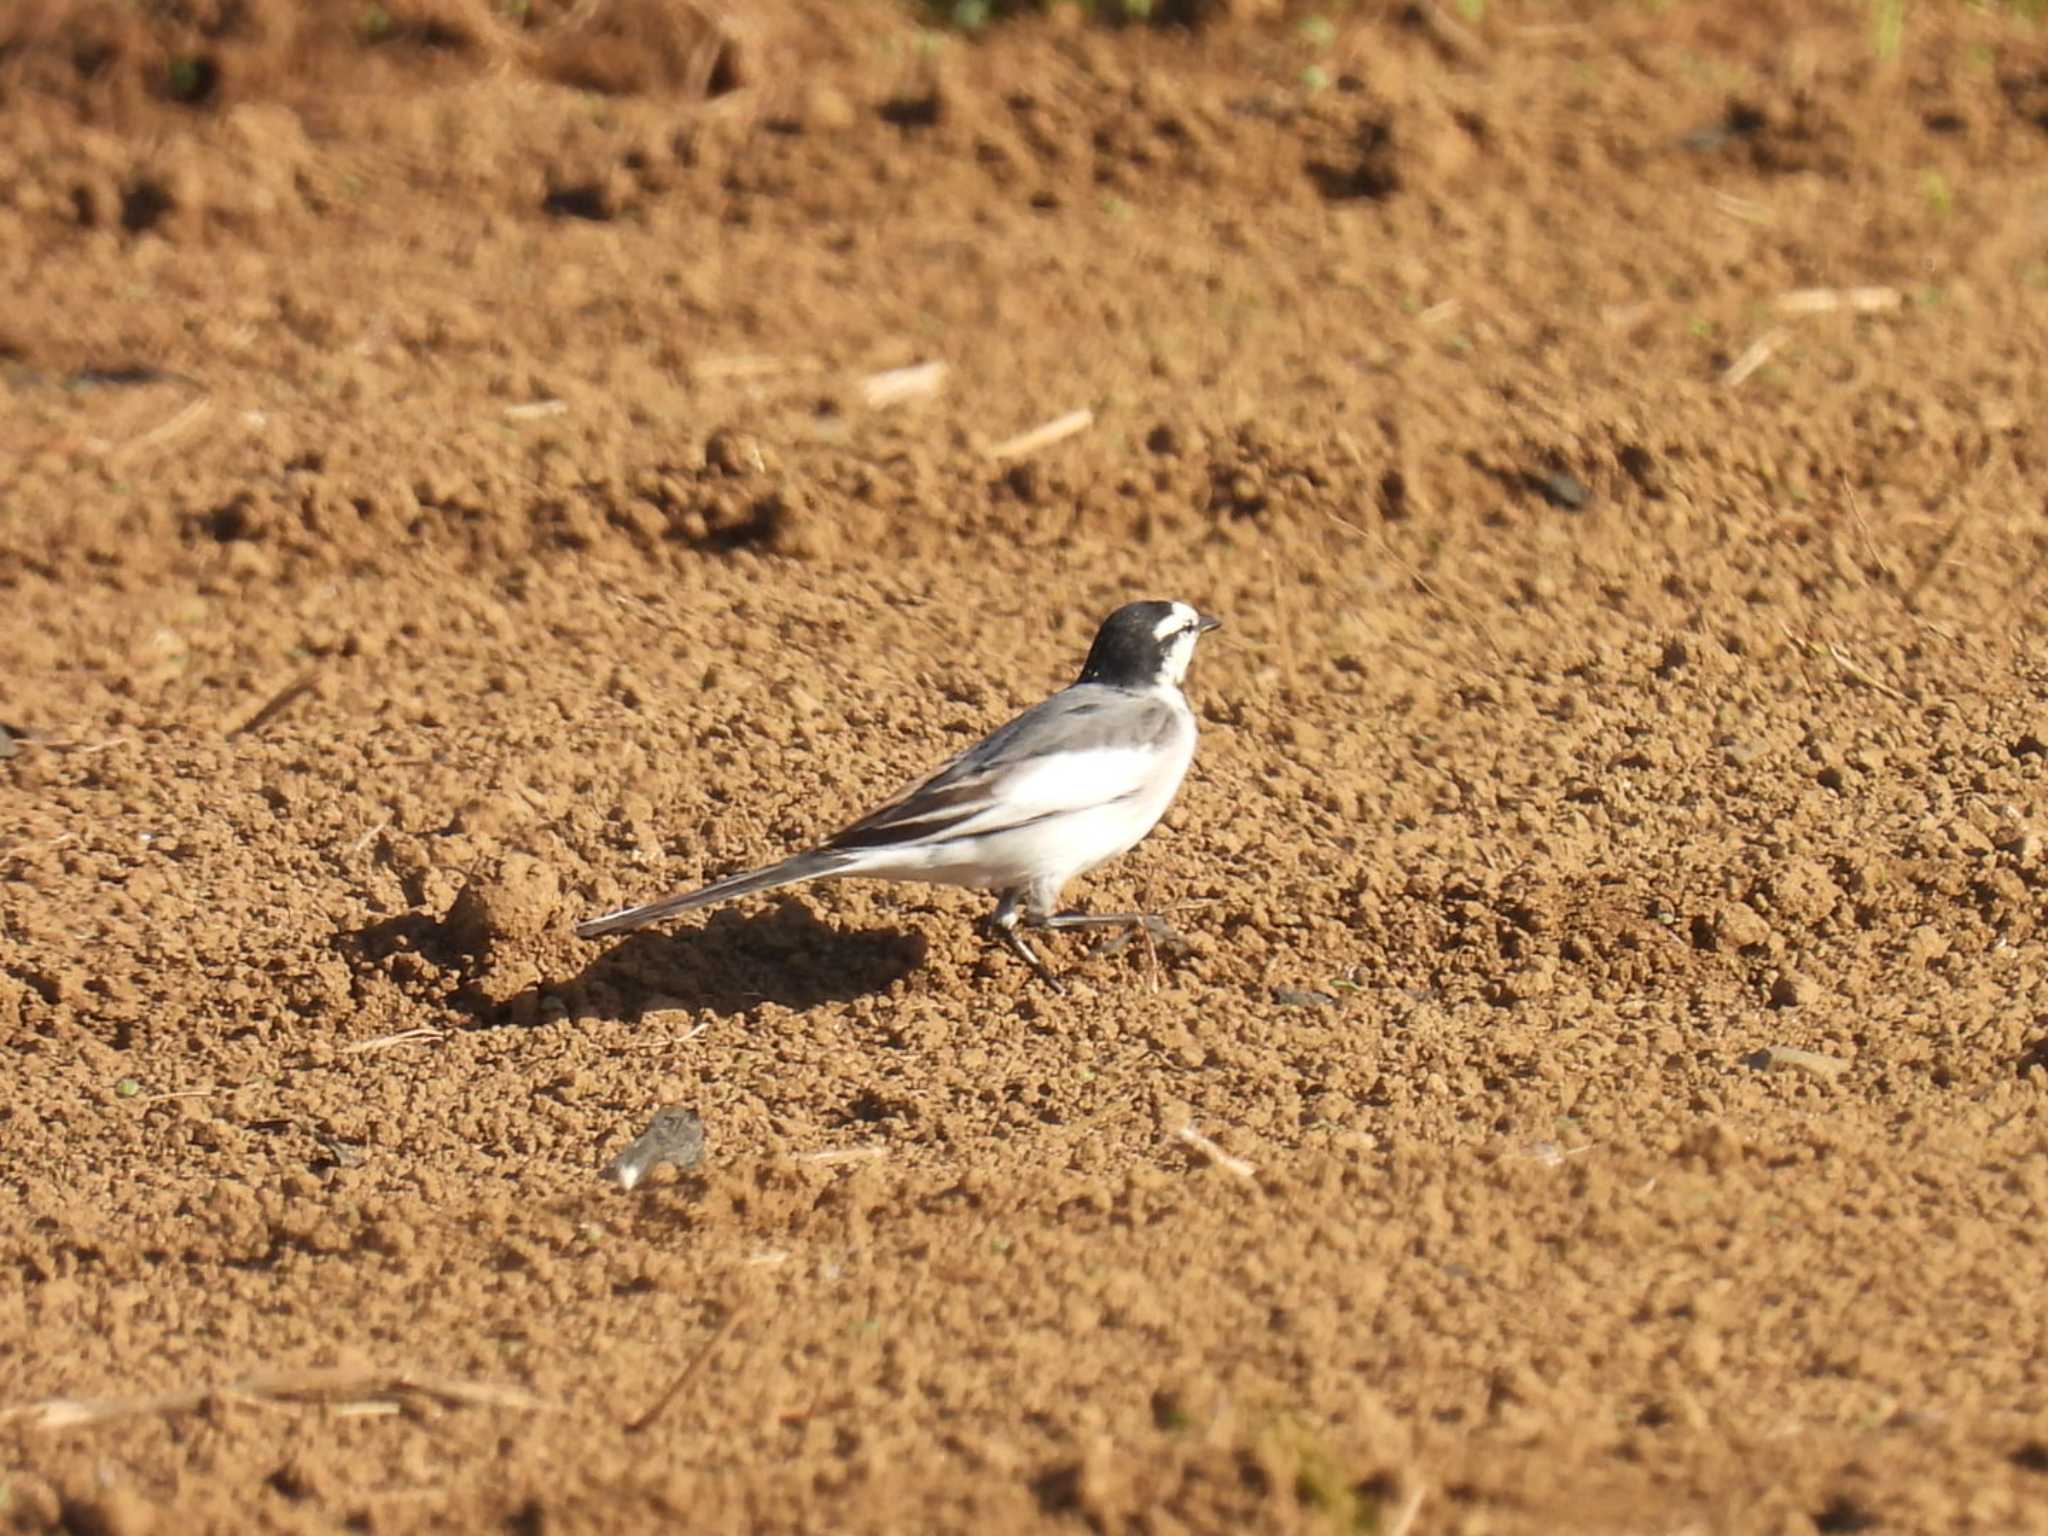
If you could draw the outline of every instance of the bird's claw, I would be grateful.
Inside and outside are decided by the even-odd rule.
[[[1026,963],[1033,973],[1056,994],[1065,995],[1065,986],[1015,925],[1004,921],[999,916],[988,921],[991,934],[1006,948]]]
[[[1090,951],[1091,957],[1111,957],[1120,953],[1142,932],[1157,948],[1179,954],[1190,952],[1192,945],[1160,915],[1145,914],[1138,917],[1115,936],[1106,939]]]

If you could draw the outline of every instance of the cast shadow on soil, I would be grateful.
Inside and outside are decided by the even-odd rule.
[[[657,999],[726,1014],[743,1013],[768,1002],[796,1011],[882,992],[923,964],[928,946],[923,935],[895,928],[840,930],[823,923],[803,901],[789,897],[762,911],[718,910],[702,923],[632,933],[617,941],[599,940],[600,950],[578,975],[542,987],[600,1017],[633,1018]]]
[[[762,911],[721,910],[704,919],[593,942],[587,964],[571,975],[550,975],[512,992],[493,985],[492,946],[467,940],[456,923],[414,913],[371,924],[345,941],[356,955],[374,962],[406,950],[463,979],[445,998],[483,1027],[528,1026],[569,1013],[604,1020],[633,1020],[652,1009],[707,1009],[724,1018],[770,1003],[796,1011],[882,992],[921,966],[929,948],[923,935],[894,928],[841,931],[822,922],[802,901],[789,897]]]

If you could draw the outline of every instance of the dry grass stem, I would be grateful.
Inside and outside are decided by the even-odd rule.
[[[631,1054],[658,1051],[666,1051],[694,1040],[710,1028],[714,1020],[707,1018],[696,1023],[685,1032],[677,1037],[637,1042],[615,1048],[621,1054]],[[650,1012],[643,1012],[638,1022],[644,1027],[652,1016]]]
[[[688,371],[694,380],[701,382],[754,379],[795,372],[817,372],[820,365],[810,360],[784,358],[762,354],[736,354],[695,360],[689,364]]]
[[[1408,1536],[1414,1526],[1425,1496],[1425,1489],[1419,1484],[1405,1501],[1388,1529],[1388,1536]]]
[[[1730,193],[1716,191],[1712,197],[1717,208],[1726,215],[1741,221],[1761,225],[1769,225],[1775,222],[1775,215],[1769,206],[1756,200]]]
[[[131,1398],[97,1399],[53,1398],[0,1411],[0,1422],[20,1422],[43,1431],[57,1431],[150,1416],[172,1416],[196,1411],[210,1400],[252,1406],[321,1406],[359,1414],[379,1403],[396,1412],[404,1398],[424,1398],[452,1407],[494,1407],[546,1412],[551,1405],[519,1388],[412,1372],[353,1369],[306,1369],[258,1374],[220,1387],[195,1388]]]
[[[1835,312],[1844,309],[1860,312],[1878,312],[1899,308],[1904,299],[1901,291],[1892,287],[1873,286],[1840,289],[1818,288],[1795,290],[1781,295],[1774,301],[1778,313],[1794,316]]]
[[[1179,1129],[1175,1134],[1177,1138],[1200,1152],[1214,1164],[1237,1177],[1248,1181],[1254,1178],[1256,1168],[1248,1161],[1230,1154],[1212,1139],[1202,1133],[1190,1122]]]
[[[855,1148],[831,1149],[798,1155],[799,1161],[826,1166],[885,1158],[888,1154],[887,1149],[879,1145]]]
[[[1949,522],[1908,585],[1903,597],[1908,611],[1916,611],[1922,594],[1927,586],[1955,549],[1969,514],[1967,503]]]
[[[947,364],[937,361],[926,362],[876,373],[863,378],[860,386],[863,402],[869,409],[879,409],[937,395],[944,386],[948,373]]]
[[[1440,3],[1434,3],[1415,11],[1421,24],[1443,48],[1468,64],[1476,63],[1483,55],[1485,50],[1479,34],[1454,16]]]
[[[380,835],[391,825],[392,818],[386,817],[367,831],[352,844],[347,851],[347,856],[353,856],[361,853]]]
[[[277,1401],[314,1403],[359,1402],[368,1399],[425,1398],[451,1407],[496,1407],[532,1411],[549,1411],[551,1404],[515,1386],[405,1371],[384,1372],[372,1369],[330,1368],[280,1372],[246,1379],[230,1389],[237,1393]]]
[[[1899,690],[1877,677],[1859,663],[1840,645],[1830,642],[1827,647],[1828,653],[1848,680],[1870,689],[1896,701],[1905,702],[1905,695]]]
[[[342,1047],[340,1053],[344,1055],[359,1055],[391,1048],[405,1044],[440,1040],[445,1037],[445,1032],[437,1028],[422,1026],[358,1042]]]
[[[655,1403],[641,1416],[625,1426],[627,1434],[640,1434],[653,1425],[681,1390],[703,1367],[720,1344],[730,1335],[743,1314],[744,1308],[729,1313],[719,1327],[697,1352],[690,1362]]]
[[[1767,1067],[1790,1067],[1826,1080],[1833,1080],[1847,1071],[1852,1064],[1848,1059],[1826,1053],[1780,1045],[1771,1045],[1760,1053],[1760,1065]]]
[[[991,458],[1004,460],[1026,456],[1088,429],[1094,423],[1094,414],[1091,409],[1083,408],[1065,414],[1040,426],[1001,442],[988,450]]]
[[[1844,472],[1841,477],[1843,489],[1848,503],[1852,521],[1872,562],[1886,581],[1896,584],[1896,578],[1876,544],[1854,488]]]
[[[19,1422],[31,1428],[51,1432],[152,1415],[166,1415],[194,1411],[211,1395],[203,1390],[191,1390],[131,1399],[88,1399],[54,1398],[0,1410],[0,1423]],[[232,1400],[232,1392],[221,1395]]]
[[[1786,332],[1781,328],[1774,327],[1752,342],[1723,373],[1720,383],[1729,388],[1737,388],[1768,362],[1786,338]]]
[[[120,465],[143,451],[164,446],[192,428],[211,410],[212,397],[204,395],[187,404],[163,423],[122,444],[113,445],[106,451],[105,458],[110,466]]]
[[[314,689],[317,677],[316,670],[307,670],[276,692],[247,719],[227,732],[227,738],[232,739],[255,732],[279,717],[296,702]]]
[[[1289,611],[1283,600],[1278,562],[1269,550],[1265,557],[1268,570],[1269,586],[1274,614],[1282,619],[1278,630],[1283,671],[1290,684],[1298,677],[1298,661],[1293,641],[1293,629],[1283,621]]]
[[[556,398],[504,406],[502,414],[507,421],[521,422],[546,418],[566,414],[570,408],[567,402]]]

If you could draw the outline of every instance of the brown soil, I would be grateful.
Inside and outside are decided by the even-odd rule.
[[[75,4],[0,21],[0,1024],[9,1090],[0,1106],[0,1520],[28,1530],[1295,1530],[1594,1532],[2048,1530],[2048,926],[2048,639],[2048,35],[1992,8],[1781,4],[1175,5],[1169,25],[1114,27],[1055,12],[942,39],[880,1],[701,11],[653,3]],[[1067,676],[1100,615],[1130,595],[1181,595],[1228,616],[1193,676],[1203,753],[1166,827],[1073,895],[1174,908],[1192,953],[1086,958],[1059,999],[981,945],[967,894],[849,885],[741,903],[606,945],[575,941],[575,919],[800,846]],[[665,1104],[703,1114],[705,1161],[622,1190],[599,1173]],[[864,377],[930,359],[949,368],[936,397],[874,407]],[[993,444],[1084,405],[1092,428],[1012,464]],[[1885,289],[1820,311],[1787,293]]]

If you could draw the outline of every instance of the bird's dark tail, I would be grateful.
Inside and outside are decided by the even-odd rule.
[[[578,924],[574,931],[577,937],[586,939],[637,929],[676,914],[707,905],[841,873],[854,861],[843,854],[811,850],[767,867],[731,876],[694,891],[675,894],[651,903],[615,911]]]

